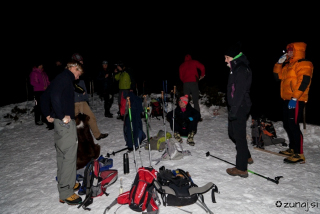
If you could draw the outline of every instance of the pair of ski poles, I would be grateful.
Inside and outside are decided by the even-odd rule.
[[[132,118],[131,107],[130,97],[127,97],[127,101],[128,107],[129,117],[131,129],[131,135],[133,144],[134,160],[136,171],[136,172],[138,171],[137,167],[135,150],[135,146],[133,132]],[[147,121],[147,135],[149,151],[149,156],[150,168],[151,166],[151,159],[150,142],[148,126],[148,122]],[[141,154],[139,137],[137,138],[139,149],[139,155],[141,163],[141,166],[143,166],[143,164]],[[147,108],[145,106],[145,112],[146,120],[148,121]],[[146,100],[146,97],[145,98]]]

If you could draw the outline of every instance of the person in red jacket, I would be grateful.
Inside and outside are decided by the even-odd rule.
[[[185,55],[185,61],[180,65],[179,70],[179,74],[180,78],[183,83],[183,90],[184,94],[189,96],[189,98],[191,93],[194,106],[195,109],[200,112],[200,108],[198,100],[199,100],[199,92],[198,81],[204,78],[205,74],[205,66],[197,60],[193,60],[190,54],[186,54],[188,55]],[[201,73],[200,78],[198,73],[198,69],[199,69]]]

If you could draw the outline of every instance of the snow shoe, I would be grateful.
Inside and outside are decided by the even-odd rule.
[[[289,157],[284,159],[284,162],[287,163],[293,163],[291,164],[300,163],[305,163],[305,159],[304,154],[295,154]]]
[[[294,150],[292,149],[286,149],[288,150],[281,151],[278,153],[283,154],[289,156],[295,155],[294,154]]]

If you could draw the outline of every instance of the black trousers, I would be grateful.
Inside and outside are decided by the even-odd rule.
[[[34,97],[35,101],[34,112],[35,123],[40,121],[45,122],[46,122],[46,120],[42,114],[41,111],[40,102],[40,98],[43,92],[44,91],[34,91]]]
[[[241,106],[238,111],[236,115],[237,119],[232,121],[229,120],[228,125],[228,133],[231,140],[235,143],[236,147],[237,154],[236,157],[236,167],[238,170],[245,171],[247,170],[248,160],[251,156],[250,152],[248,148],[246,137],[246,123],[250,109],[250,108],[245,106]]]
[[[104,102],[104,106],[105,114],[110,114],[110,109],[113,103],[114,97],[115,96],[111,93],[107,91],[103,93]]]
[[[189,121],[184,123],[180,122],[177,120],[175,120],[174,123],[174,132],[178,132],[181,136],[188,136],[189,133],[193,131],[196,133],[197,131],[197,126],[198,122],[197,120]],[[173,120],[171,120],[170,122],[169,120],[171,130],[173,130]]]
[[[289,148],[294,150],[294,153],[303,154],[303,135],[300,129],[299,121],[300,122],[303,114],[303,110],[305,106],[305,102],[301,101],[297,101],[296,108],[292,109],[289,109],[288,106],[289,101],[288,100],[284,100],[283,105],[283,126],[287,133],[289,140]]]

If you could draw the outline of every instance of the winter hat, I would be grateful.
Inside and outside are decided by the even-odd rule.
[[[185,95],[180,97],[180,101],[186,104],[187,106],[188,102],[188,95]]]
[[[229,47],[229,48],[225,50],[225,55],[226,55],[233,58],[238,55],[241,51],[241,42],[236,42],[238,43],[233,44],[230,46]]]
[[[104,64],[108,64],[108,61],[105,60],[101,63]]]
[[[72,56],[72,59],[79,62],[82,61],[83,61],[83,57],[78,53],[74,53]]]

